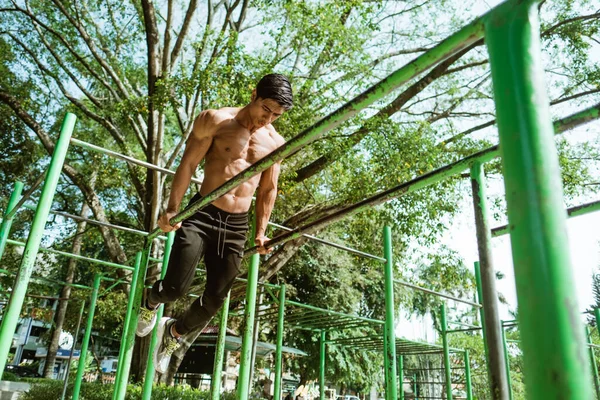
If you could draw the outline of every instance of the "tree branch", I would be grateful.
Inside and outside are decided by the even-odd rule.
[[[177,40],[171,53],[170,60],[170,69],[173,69],[176,63],[180,53],[183,46],[184,41],[189,31],[189,28],[197,6],[198,2],[197,0],[191,0],[188,6],[184,20],[180,32],[177,36]],[[209,6],[210,9],[210,3]],[[167,51],[167,49],[164,50]]]

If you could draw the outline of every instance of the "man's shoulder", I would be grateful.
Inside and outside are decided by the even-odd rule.
[[[236,108],[229,108],[213,109],[209,109],[202,111],[198,117],[208,123],[212,123],[216,124],[226,120],[230,120],[235,117],[236,113]]]

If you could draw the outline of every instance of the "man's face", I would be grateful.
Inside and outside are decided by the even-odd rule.
[[[251,116],[254,125],[260,128],[272,123],[285,112],[285,109],[274,100],[272,99],[263,99],[254,95],[253,98],[254,98],[251,105]]]

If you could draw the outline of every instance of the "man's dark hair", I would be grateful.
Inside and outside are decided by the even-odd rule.
[[[285,109],[288,110],[293,107],[293,97],[291,85],[288,79],[284,75],[278,74],[267,74],[257,83],[256,90],[257,96],[263,99],[270,99],[274,100]]]

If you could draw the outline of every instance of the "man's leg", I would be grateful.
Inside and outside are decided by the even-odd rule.
[[[175,324],[174,329],[177,335],[182,335],[199,328],[204,328],[221,307],[236,278],[239,274],[239,266],[241,262],[241,258],[239,253],[227,252],[222,256],[217,254],[215,249],[207,249],[205,260],[207,275],[206,285],[203,295],[195,301]]]
[[[148,335],[153,330],[156,320],[156,312],[159,304],[171,302],[186,294],[194,278],[196,268],[206,248],[206,242],[198,226],[194,225],[194,216],[184,222],[177,231],[172,249],[167,271],[164,279],[156,282],[147,294],[145,302],[141,309],[136,334],[141,337]]]

